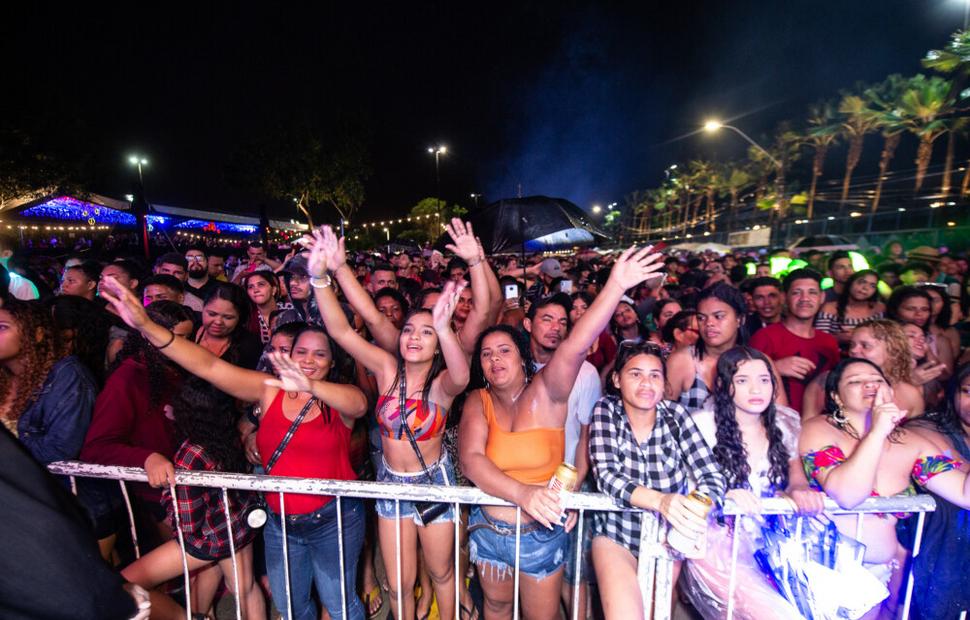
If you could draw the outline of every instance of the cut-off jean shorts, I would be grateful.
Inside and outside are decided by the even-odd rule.
[[[516,544],[515,540],[516,526],[485,514],[481,507],[473,506],[469,520],[469,539],[470,559],[482,570],[494,571],[503,578],[511,578],[514,572]],[[521,523],[519,553],[519,568],[520,572],[536,579],[543,579],[559,571],[565,563],[569,537],[560,525],[551,530],[536,522]]]
[[[376,506],[378,517],[393,520],[399,518],[404,519],[411,518],[416,525],[422,525],[412,501],[400,500],[400,511],[399,516],[396,507],[396,500],[388,499],[377,499]],[[423,471],[417,472],[403,472],[395,471],[387,464],[386,460],[382,458],[377,474],[377,481],[382,482],[413,484],[429,484],[428,476]],[[432,479],[429,485],[438,487],[443,486],[456,486],[456,480],[454,469],[447,451],[442,450],[442,456],[437,462],[427,464]],[[455,522],[455,515],[454,504],[449,504],[449,508],[431,523]]]

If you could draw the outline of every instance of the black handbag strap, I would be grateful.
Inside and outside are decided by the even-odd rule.
[[[287,445],[309,411],[312,405],[316,402],[316,398],[311,397],[303,407],[298,415],[293,421],[286,433],[267,463],[266,467],[264,468],[267,475],[278,460]],[[282,402],[280,406],[282,413]]]
[[[418,459],[427,479],[429,484],[433,483],[434,479],[425,461],[414,436],[407,419],[407,401],[406,372],[402,367],[399,382],[399,389],[400,389],[398,406],[402,425],[408,438],[410,444]]]

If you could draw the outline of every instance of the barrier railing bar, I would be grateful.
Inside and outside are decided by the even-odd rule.
[[[735,519],[732,538],[731,553],[731,567],[729,579],[727,602],[727,620],[733,620],[734,608],[734,595],[737,583],[737,563],[739,543],[740,536],[738,534],[743,531],[743,515],[738,515]]]
[[[403,602],[402,569],[401,550],[401,528],[400,499],[396,499],[395,504],[396,518],[395,522],[396,546],[397,591],[397,604],[398,610],[396,615],[400,617],[404,617]]]
[[[513,579],[514,577],[513,592],[513,620],[518,620],[519,616],[519,602],[520,572],[519,568],[520,562],[521,522],[521,508],[516,507],[515,540],[515,547],[514,568]]]
[[[280,509],[281,535],[283,546],[284,570],[286,597],[287,599],[287,618],[292,620],[293,616],[292,609],[293,609],[289,563],[288,558],[288,540],[286,522],[285,499],[285,495],[282,491],[279,493]]]
[[[184,574],[186,620],[192,620],[192,613],[191,608],[192,604],[191,597],[190,574],[189,572],[183,532],[181,528],[181,521],[179,511],[178,501],[175,487],[175,483],[170,483],[169,489],[174,510],[174,519],[180,548]]]
[[[125,503],[129,518],[130,532],[134,549],[135,558],[140,560],[140,550],[134,516],[132,506],[126,485],[125,480],[118,480],[120,485],[123,498]]]
[[[908,620],[910,609],[912,593],[914,585],[913,562],[920,552],[921,542],[925,518],[925,512],[918,513],[917,530],[915,535],[912,554],[910,560],[910,569],[907,578],[902,620]]]
[[[641,590],[641,598],[644,616],[645,620],[651,618],[654,598],[654,587],[656,560],[653,556],[651,548],[655,539],[659,540],[658,521],[653,514],[645,512],[641,516],[641,523],[637,575]]]
[[[578,620],[578,609],[580,585],[580,572],[582,567],[581,562],[584,539],[583,534],[584,511],[580,510],[578,514],[577,522],[576,526],[577,530],[576,535],[577,539],[574,577],[572,591],[572,620]]]
[[[241,607],[241,594],[239,584],[239,577],[234,539],[232,528],[232,519],[229,507],[229,497],[227,489],[222,488],[222,497],[224,506],[224,510],[227,521],[227,528],[230,546],[231,559],[233,570],[233,576],[235,588],[235,603],[237,620],[242,620]]]
[[[335,497],[337,514],[338,546],[341,594],[342,618],[348,618],[347,608],[347,587],[345,575],[345,566],[342,517],[342,504],[340,495]]]
[[[456,502],[454,506],[455,513],[454,534],[454,543],[455,565],[454,569],[455,589],[455,616],[456,620],[460,620],[461,599],[460,598],[460,588],[464,582],[464,575],[460,573],[460,544],[461,516],[460,503]]]
[[[176,484],[184,485],[268,492],[285,492],[318,495],[338,495],[371,499],[377,498],[515,507],[512,503],[487,494],[473,487],[439,486],[361,481],[350,481],[180,470],[176,470]],[[936,505],[929,494],[904,497],[871,497],[852,509],[843,509],[830,499],[825,499],[825,513],[832,514],[907,512],[932,512]],[[143,468],[98,465],[73,461],[61,461],[49,464],[48,469],[54,474],[144,482],[148,481]],[[610,497],[602,494],[576,492],[563,494],[563,505],[565,509],[603,511],[637,511],[617,506]],[[783,498],[762,498],[762,514],[793,514],[794,510],[790,502]],[[730,501],[726,501],[723,510],[724,515],[741,514],[741,510]]]
[[[70,486],[72,494],[76,497],[78,494],[77,484],[75,476],[71,475],[69,479],[70,483]]]

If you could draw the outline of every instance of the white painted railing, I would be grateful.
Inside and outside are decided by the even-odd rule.
[[[224,506],[228,507],[226,492],[230,489],[280,494],[282,535],[286,541],[285,493],[328,495],[336,497],[343,610],[346,618],[347,597],[357,595],[348,591],[344,580],[343,535],[340,498],[393,499],[400,515],[400,501],[429,501],[455,504],[456,515],[461,505],[515,506],[472,487],[414,485],[360,481],[349,481],[177,470],[175,485],[213,488],[222,490]],[[657,514],[643,511],[638,572],[645,618],[668,620],[671,612],[673,559],[664,543],[666,528]],[[913,556],[918,555],[925,513],[936,509],[932,497],[920,495],[909,497],[869,498],[854,510],[844,510],[830,500],[826,499],[826,513],[831,514],[858,514],[857,537],[862,543],[862,524],[864,514],[902,512],[919,513]],[[49,471],[70,477],[72,489],[76,489],[75,477],[119,480],[129,516],[136,557],[139,553],[131,505],[125,482],[148,482],[143,468],[98,465],[74,461],[66,461],[49,464]],[[587,511],[623,511],[606,494],[570,493],[565,496],[564,508],[578,511],[577,536],[582,542]],[[762,514],[793,514],[792,504],[787,499],[762,499]],[[176,526],[182,552],[187,604],[186,617],[191,620],[191,596],[182,529]],[[737,547],[736,541],[732,549],[732,563],[729,590],[728,619],[733,617]],[[576,547],[573,593],[574,601],[579,597],[583,546],[580,542]],[[513,617],[518,619],[519,579],[518,543],[515,560]],[[459,528],[455,527],[455,596],[459,601]],[[903,619],[908,617],[913,581],[911,572],[907,580]],[[287,606],[290,607],[288,557],[284,542],[284,572],[287,577]],[[745,518],[729,500],[724,508],[724,514]],[[516,536],[519,537],[522,524],[521,509],[516,510]],[[398,608],[402,609],[402,587],[397,588]],[[238,598],[236,604],[237,619],[242,617]],[[573,620],[577,620],[578,606],[573,604]],[[236,574],[235,551],[232,547],[232,563]],[[177,501],[174,486],[170,489],[173,502]],[[461,608],[456,604],[456,619]],[[293,617],[289,608],[286,617]],[[179,512],[175,505],[176,519]]]

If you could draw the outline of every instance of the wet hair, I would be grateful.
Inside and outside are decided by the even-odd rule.
[[[880,367],[871,361],[861,358],[843,357],[829,373],[825,382],[825,397],[822,415],[826,416],[832,425],[856,440],[861,440],[858,430],[853,427],[851,422],[836,414],[841,411],[841,407],[836,403],[834,396],[838,391],[841,378],[847,368],[854,364],[866,364],[876,371],[884,379],[888,380]],[[899,428],[893,430],[889,437],[890,442],[898,443]]]
[[[99,388],[103,385],[105,377],[104,357],[107,345],[110,326],[108,316],[98,303],[79,296],[58,296],[48,301],[47,306],[50,311],[59,339],[57,357],[62,358],[72,353],[91,374]],[[64,340],[63,332],[70,329],[73,335],[70,341]]]
[[[664,379],[665,386],[666,384],[666,365],[661,348],[656,343],[644,341],[638,343],[630,341],[626,341],[619,344],[613,368],[609,380],[606,381],[605,389],[606,393],[615,396],[622,397],[621,391],[615,384],[613,379],[617,378],[627,363],[633,358],[642,354],[654,357],[659,360]]]
[[[386,297],[390,297],[398,303],[404,315],[408,314],[410,305],[401,292],[390,287],[386,287],[377,291],[374,295],[374,304],[376,305],[379,299]]]
[[[236,327],[233,331],[233,335],[242,330],[249,319],[251,303],[245,291],[240,286],[230,283],[218,282],[205,297],[203,306],[207,306],[213,301],[219,299],[227,301],[233,305],[237,312],[239,319]]]
[[[945,407],[939,413],[929,413],[925,416],[936,424],[940,431],[949,436],[956,449],[965,459],[970,457],[970,449],[963,430],[958,401],[961,391],[961,386],[970,376],[970,364],[965,364],[958,368],[948,383],[946,389]]]
[[[821,274],[815,270],[810,268],[800,268],[793,270],[786,275],[782,282],[784,292],[787,293],[793,285],[795,281],[805,279],[810,279],[816,282],[820,286],[822,278]]]
[[[247,471],[248,467],[237,428],[238,412],[233,398],[218,390],[205,381],[190,375],[184,381],[172,402],[172,406],[177,437],[190,444],[200,447],[208,457],[215,462],[217,470],[226,472],[243,473]]]
[[[931,323],[944,330],[950,327],[952,322],[952,311],[950,303],[950,297],[945,285],[930,283],[924,283],[916,285],[919,289],[924,291],[932,297],[932,293],[939,295],[943,303],[940,311],[936,318],[931,320]],[[932,298],[931,300],[931,314],[932,312]]]
[[[768,480],[774,489],[780,491],[787,487],[790,455],[783,442],[783,435],[776,422],[777,412],[774,400],[778,387],[770,362],[763,353],[747,346],[738,346],[724,352],[718,359],[713,389],[716,432],[717,442],[712,450],[725,476],[729,489],[739,488],[750,489],[749,478],[751,470],[736,415],[733,380],[741,364],[750,361],[760,361],[764,363],[771,380],[771,392],[768,406],[760,415],[768,440]]]
[[[837,314],[841,323],[844,318],[846,309],[851,300],[850,290],[855,282],[864,277],[875,277],[878,285],[879,275],[876,271],[869,269],[865,269],[854,273],[849,277],[843,290],[838,299],[836,304]],[[871,310],[879,300],[879,296],[878,287],[876,286],[869,298],[863,301],[869,304]]]
[[[567,329],[571,331],[572,327],[572,323],[569,316],[572,308],[572,302],[569,296],[564,293],[556,293],[540,300],[530,306],[526,316],[530,321],[534,321],[536,315],[540,309],[553,305],[559,305],[565,311],[567,323]]]
[[[747,304],[742,293],[737,289],[723,282],[719,282],[702,290],[697,296],[695,307],[699,309],[700,303],[707,299],[716,299],[731,307],[736,314],[739,321],[735,345],[746,345],[748,337],[745,322],[747,310]],[[703,358],[706,347],[702,336],[695,345],[699,360]]]
[[[433,382],[446,367],[439,343],[433,356],[430,368],[424,382],[421,398],[423,407],[427,407]],[[399,343],[395,350],[395,355],[397,362],[397,373],[394,381],[387,391],[382,395],[386,398],[397,398],[400,380],[405,370],[405,362],[401,353],[400,340],[399,336]],[[405,317],[404,326],[406,327],[411,318],[419,314],[426,314],[431,316],[431,310],[418,308],[409,312]],[[401,333],[403,336],[403,327]]]
[[[826,262],[826,266],[828,270],[832,269],[834,264],[836,261],[846,259],[851,261],[851,257],[848,251],[844,250],[836,250],[831,253],[828,258]]]
[[[167,287],[179,294],[184,294],[184,284],[177,277],[167,274],[154,274],[145,279],[141,284],[142,291],[150,285],[161,286]]]
[[[5,403],[13,394],[7,418],[16,421],[24,412],[37,396],[51,369],[57,361],[57,337],[51,315],[41,303],[34,301],[23,301],[16,299],[10,299],[4,302],[2,310],[10,314],[13,320],[18,325],[20,350],[18,356],[22,361],[23,370],[16,383],[11,372],[5,368],[0,369],[0,399]]]
[[[481,358],[484,339],[493,333],[500,332],[508,335],[517,348],[525,370],[526,381],[530,382],[535,373],[534,363],[529,345],[529,340],[526,334],[519,330],[507,325],[496,325],[485,329],[477,339],[471,361],[471,379],[468,387],[469,391],[486,387],[486,383]]]
[[[160,256],[156,261],[154,265],[157,270],[162,264],[170,264],[179,266],[183,269],[187,269],[187,261],[183,254],[176,252],[169,252]]]
[[[692,319],[696,318],[698,312],[694,309],[685,309],[677,313],[672,317],[668,321],[662,329],[661,336],[664,342],[673,344],[675,339],[675,330],[679,330],[683,331],[687,329]]]
[[[654,305],[651,313],[655,325],[658,323],[664,307],[672,303],[676,303],[680,306],[680,302],[675,299],[670,298],[666,299],[658,300]]]
[[[102,268],[101,264],[99,262],[92,260],[86,260],[79,264],[72,266],[67,270],[76,270],[81,272],[88,280],[96,283],[99,281]]]
[[[162,406],[171,391],[173,377],[181,371],[136,331],[132,331],[127,336],[113,364],[107,372],[108,378],[127,358],[133,358],[145,365],[148,373],[149,389],[149,407]],[[178,324],[187,321],[192,323],[194,318],[191,309],[169,300],[154,301],[145,308],[152,321],[170,330]]]
[[[886,304],[886,317],[898,322],[903,322],[898,313],[899,309],[903,303],[909,299],[917,297],[924,299],[932,307],[932,300],[927,292],[915,286],[900,286],[894,289]]]
[[[875,339],[883,342],[886,350],[886,358],[881,367],[888,381],[892,384],[911,381],[911,375],[912,355],[908,341],[900,323],[887,319],[870,319],[856,326],[856,330],[865,328],[871,330]]]
[[[245,291],[248,287],[249,281],[254,278],[260,278],[267,282],[272,287],[277,289],[277,295],[280,289],[279,280],[275,273],[264,269],[253,271],[245,275],[242,279],[242,286]]]

